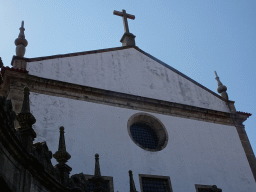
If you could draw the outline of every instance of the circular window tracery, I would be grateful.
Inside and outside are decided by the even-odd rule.
[[[150,151],[159,151],[166,147],[168,141],[168,137],[167,132],[163,124],[155,117],[149,114],[143,113],[139,113],[134,115],[128,120],[128,131],[131,138],[133,140],[135,144],[144,149]]]
[[[154,149],[157,147],[158,143],[158,139],[157,135],[152,127],[144,123],[133,123],[135,124],[131,125],[130,130],[132,136],[134,140],[142,146],[146,148],[153,149]]]

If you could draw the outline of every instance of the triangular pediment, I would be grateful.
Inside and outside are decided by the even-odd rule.
[[[204,108],[220,111],[229,112],[226,102],[218,95],[173,68],[141,50],[137,47],[119,47],[121,48],[116,48],[93,51],[37,58],[28,59],[27,65],[27,69],[31,75],[60,81],[103,89],[118,92],[150,98]]]

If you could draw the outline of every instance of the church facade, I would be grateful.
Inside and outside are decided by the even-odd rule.
[[[25,58],[22,51],[25,46],[23,34],[18,37],[23,40],[17,40],[17,56],[13,57],[12,64],[13,68],[2,67],[2,80],[0,94],[11,100],[14,112],[18,114],[22,111],[24,100],[23,88],[27,86],[30,90],[29,100],[31,114],[37,119],[32,128],[36,134],[34,143],[42,143],[46,141],[49,151],[59,151],[57,147],[61,145],[59,129],[62,125],[65,129],[65,140],[66,150],[71,156],[65,165],[71,168],[67,173],[71,175],[81,173],[85,179],[90,179],[96,174],[94,156],[97,152],[101,158],[100,162],[101,174],[107,182],[107,191],[161,191],[177,192],[190,191],[235,191],[240,192],[256,190],[256,168],[255,157],[246,134],[243,122],[252,114],[236,111],[233,101],[229,100],[225,87],[220,81],[216,73],[219,95],[215,93],[139,48],[135,44],[134,35],[129,32],[127,19],[133,16],[122,12],[113,12],[124,18],[125,32],[121,40],[123,47],[36,58]],[[38,180],[37,185],[45,187],[41,191],[52,191]],[[11,177],[4,177],[2,170],[1,177],[8,184]],[[65,191],[72,190],[72,185],[67,183]],[[61,163],[57,157],[51,164]],[[19,127],[20,122],[15,121],[14,127]],[[128,175],[129,170],[133,170],[133,178],[130,171],[130,181]]]

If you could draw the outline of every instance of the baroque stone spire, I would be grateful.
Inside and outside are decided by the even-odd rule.
[[[58,164],[56,166],[60,173],[60,175],[61,183],[66,186],[70,185],[69,184],[69,174],[72,169],[71,167],[66,164],[66,163],[71,157],[71,156],[66,150],[65,140],[64,133],[64,127],[62,126],[59,128],[60,132],[59,142],[58,151],[52,156],[57,160]]]
[[[130,184],[130,192],[137,192],[134,181],[133,176],[133,174],[131,170],[129,170],[129,174]]]
[[[95,154],[95,167],[94,176],[97,177],[101,177],[100,165],[99,164],[99,154]]]
[[[214,71],[216,78],[215,77],[216,80],[218,85],[217,92],[221,94],[221,96],[227,100],[228,100],[228,95],[226,91],[227,91],[227,87],[220,82],[222,81],[220,81],[216,71]]]
[[[59,128],[60,132],[59,142],[58,151],[54,154],[54,158],[58,161],[57,162],[61,164],[65,164],[71,157],[71,156],[66,150],[65,140],[64,133],[65,133],[64,131],[64,127],[62,126]]]
[[[28,44],[27,39],[26,41],[24,32],[25,30],[24,25],[24,21],[22,21],[20,29],[19,28],[20,32],[18,37],[15,41],[16,49],[16,56],[23,57],[25,54],[26,49],[25,48]]]
[[[27,149],[30,153],[34,139],[35,137],[36,139],[36,134],[32,127],[32,126],[36,121],[35,117],[30,113],[30,109],[29,98],[30,91],[28,87],[25,87],[24,90],[24,97],[23,101],[22,108],[21,112],[17,115],[17,121],[18,121],[20,126],[18,129],[20,133],[21,139],[21,141],[23,144]]]
[[[94,175],[91,180],[94,185],[94,192],[106,192],[106,191],[103,187],[104,181],[103,177],[101,175],[100,169],[99,158],[99,154],[95,154],[95,168]]]

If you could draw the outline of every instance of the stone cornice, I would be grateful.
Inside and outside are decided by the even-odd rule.
[[[92,102],[121,107],[126,108],[144,111],[162,114],[180,117],[215,123],[229,125],[234,125],[233,121],[232,119],[236,117],[236,113],[230,113],[218,111],[181,104],[159,100],[143,97],[122,93],[100,89],[87,86],[83,86],[75,84],[33,76],[28,74],[20,73],[13,71],[5,71],[4,82],[1,86],[0,92],[7,94],[10,86],[14,86],[18,89],[22,90],[25,85],[31,89],[31,92],[69,98],[78,100],[82,100]]]

